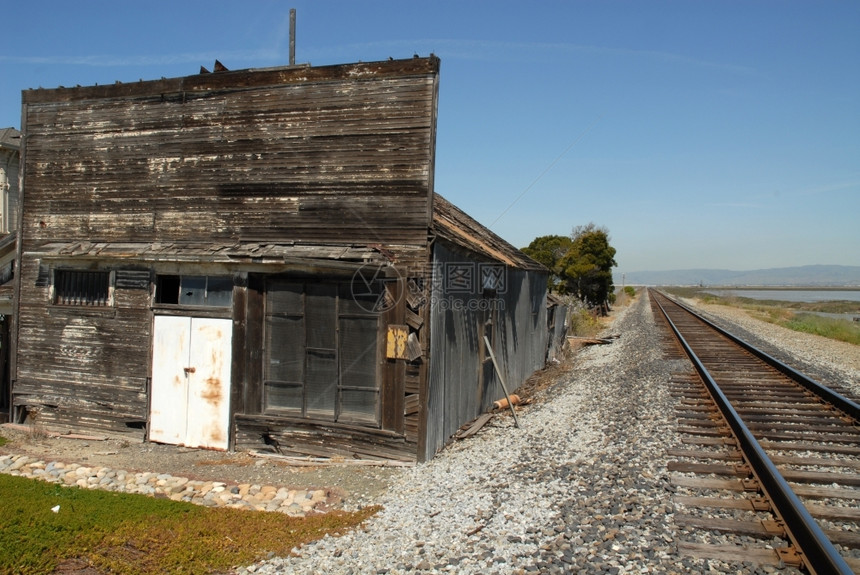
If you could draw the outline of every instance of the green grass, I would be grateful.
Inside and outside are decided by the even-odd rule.
[[[294,547],[329,534],[338,534],[358,525],[377,512],[378,508],[368,508],[355,513],[333,513],[305,518],[292,518],[282,514],[202,507],[191,504],[133,494],[123,494],[66,487],[37,480],[0,474],[0,575],[50,573],[65,561],[75,559],[84,561],[104,573],[116,572],[137,575],[165,573],[202,574],[224,572],[235,566],[249,564],[266,557],[270,554],[285,555]],[[51,511],[59,504],[58,512]]]
[[[791,318],[777,322],[795,331],[810,333],[860,346],[860,323],[803,313],[794,313]]]
[[[814,334],[827,338],[842,341],[860,346],[860,322],[844,319],[821,316],[809,312],[844,313],[858,313],[858,303],[850,301],[830,301],[809,303],[805,302],[788,302],[777,300],[760,300],[738,296],[732,297],[722,297],[704,292],[701,288],[682,287],[664,288],[665,292],[688,298],[696,298],[705,303],[731,306],[746,310],[752,317],[782,326],[795,331]]]

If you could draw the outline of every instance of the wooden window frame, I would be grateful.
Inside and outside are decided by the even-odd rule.
[[[307,316],[307,294],[309,285],[318,284],[335,285],[335,310],[334,314],[336,339],[334,348],[337,383],[334,410],[331,418],[321,418],[308,410],[307,386],[308,385],[307,356],[308,351],[320,351],[308,346],[307,324],[303,326],[304,332],[305,367],[301,384],[302,408],[274,407],[268,406],[270,386],[282,384],[294,385],[296,382],[282,382],[268,378],[267,364],[271,359],[270,354],[271,350],[264,345],[262,356],[263,366],[263,376],[261,412],[267,415],[283,416],[347,425],[356,425],[380,429],[382,424],[382,371],[380,363],[380,355],[383,349],[378,336],[382,318],[380,314],[360,314],[345,312],[341,304],[344,282],[319,280],[315,281],[287,278],[271,278],[266,284],[264,323],[264,342],[268,341],[269,318],[278,317],[301,317],[304,324]],[[374,387],[349,385],[344,383],[341,362],[344,344],[341,340],[341,321],[345,319],[369,319],[375,317],[377,332],[374,364],[375,368]],[[270,281],[282,281],[302,286],[301,300],[302,314],[274,312],[268,308],[268,294]],[[358,391],[375,395],[373,419],[344,415],[342,401],[344,392]]]
[[[153,308],[160,308],[172,309],[183,308],[196,308],[218,310],[223,310],[232,309],[233,303],[232,291],[227,305],[220,305],[214,304],[209,301],[209,284],[213,279],[217,279],[221,280],[229,278],[235,288],[235,281],[230,274],[169,274],[157,273],[155,280],[155,292],[153,296]],[[204,283],[203,294],[203,303],[180,303],[181,298],[182,278],[193,278],[203,278]],[[176,302],[164,302],[163,283],[166,278],[176,278],[177,286]]]
[[[95,270],[71,268],[57,268],[52,271],[51,287],[49,296],[52,304],[59,307],[76,308],[102,309],[115,307],[115,270]]]

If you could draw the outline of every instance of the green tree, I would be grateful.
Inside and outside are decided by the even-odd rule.
[[[566,293],[567,281],[562,275],[561,262],[573,245],[573,241],[570,237],[558,235],[548,235],[535,238],[529,245],[521,250],[531,258],[547,267],[551,272],[548,282],[549,289],[558,293]]]
[[[609,231],[590,222],[587,226],[578,226],[573,229],[571,236],[572,243],[570,248],[559,263],[560,270],[559,274],[564,280],[568,291],[591,307],[598,309],[605,315],[608,311],[614,292],[611,268],[617,265],[614,259],[616,251],[609,243]]]

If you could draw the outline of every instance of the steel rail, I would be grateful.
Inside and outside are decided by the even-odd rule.
[[[802,561],[809,571],[817,575],[850,575],[854,573],[794,492],[744,423],[726,396],[682,335],[660,302],[655,300],[670,327],[687,354],[736,437],[740,447],[759,483],[773,505],[775,513],[781,518],[789,538],[800,552]]]
[[[701,321],[719,333],[758,357],[782,373],[798,383],[825,401],[860,423],[860,405],[852,400],[841,395],[757,348],[727,331],[705,318],[687,306],[666,295],[661,292],[657,291],[662,296],[693,315]]]

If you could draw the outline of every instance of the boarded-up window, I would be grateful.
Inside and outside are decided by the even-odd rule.
[[[57,269],[54,273],[54,303],[61,305],[97,307],[105,307],[111,305],[111,271],[104,271]]]
[[[369,306],[355,300],[348,285],[333,283],[315,283],[280,280],[269,280],[266,290],[265,371],[264,410],[269,413],[284,413],[316,419],[379,425],[379,367],[378,334],[379,316]]]

